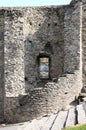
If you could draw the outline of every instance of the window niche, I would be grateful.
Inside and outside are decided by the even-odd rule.
[[[50,57],[46,55],[39,55],[38,58],[38,74],[40,79],[49,79],[50,77]]]

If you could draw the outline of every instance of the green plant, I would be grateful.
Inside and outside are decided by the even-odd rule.
[[[61,130],[86,130],[86,124],[82,124],[84,125],[78,125],[76,126],[63,129]]]

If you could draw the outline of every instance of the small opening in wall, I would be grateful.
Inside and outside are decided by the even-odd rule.
[[[68,94],[68,92],[65,92],[65,94]]]
[[[45,55],[42,55],[38,57],[38,70],[39,78],[44,79],[49,79],[50,75],[50,57]]]
[[[24,106],[21,104],[20,102],[20,106]]]
[[[57,23],[54,23],[54,26],[57,26]]]
[[[20,27],[20,31],[21,30],[24,28]]]
[[[39,67],[39,73],[41,78],[49,78],[49,58],[47,57],[41,57],[39,60],[39,64],[40,62]]]
[[[30,20],[29,24],[32,25],[32,22]]]
[[[48,28],[50,25],[50,23],[48,23]]]
[[[25,81],[28,81],[28,79],[29,78],[25,77]]]
[[[41,26],[41,24],[38,25]]]
[[[33,43],[31,42],[33,41],[29,40],[30,43]]]

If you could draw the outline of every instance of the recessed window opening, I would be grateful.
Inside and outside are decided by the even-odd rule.
[[[49,65],[50,67],[49,62],[49,57],[40,57],[39,60],[39,74],[40,78],[45,78],[43,79],[48,78],[49,78]]]

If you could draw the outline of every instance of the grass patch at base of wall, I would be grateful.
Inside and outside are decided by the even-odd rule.
[[[82,124],[84,125],[78,125],[76,126],[63,129],[61,130],[86,130],[86,124]]]

